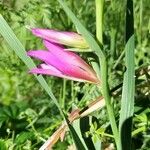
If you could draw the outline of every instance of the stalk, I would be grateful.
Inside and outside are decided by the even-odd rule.
[[[111,126],[115,141],[117,149],[119,150],[120,145],[119,134],[119,133],[115,119],[114,109],[112,103],[111,105],[111,100],[110,91],[108,83],[108,65],[106,57],[100,60],[98,61],[100,61],[101,71],[101,79],[102,85],[101,83],[103,97],[104,97],[106,104],[107,111]]]
[[[96,8],[96,36],[98,40],[102,45],[103,43],[103,33],[102,35],[103,31],[103,14],[104,0],[95,0]]]
[[[65,103],[66,95],[66,79],[63,79],[63,86],[62,97],[61,106],[64,110],[65,107]]]
[[[110,122],[112,130],[114,136],[117,149],[119,150],[120,145],[119,142],[119,134],[117,126],[115,119],[115,116],[112,104],[111,103],[111,99],[109,87],[108,82],[108,65],[107,60],[105,55],[104,54],[102,58],[99,58],[101,69],[101,81],[102,93],[105,100],[107,109],[108,115]],[[103,44],[103,12],[104,4],[104,0],[95,0],[96,10],[96,36],[100,44]]]

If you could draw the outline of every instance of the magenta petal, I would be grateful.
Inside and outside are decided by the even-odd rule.
[[[50,70],[56,74],[61,75],[62,75],[61,71],[60,71],[54,67],[50,65],[45,64],[41,64],[40,66],[41,68],[46,70]]]
[[[60,43],[59,40],[60,39],[66,38],[64,39],[69,40],[70,40],[71,37],[78,36],[78,34],[73,32],[64,32],[55,30],[45,29],[37,28],[33,28],[32,31],[33,34],[37,36],[50,41],[56,43]]]
[[[98,80],[95,74],[91,74],[91,75],[85,70],[77,66],[75,65],[77,64],[73,64],[68,61],[65,61],[63,57],[63,56],[57,54],[55,57],[52,52],[51,54],[49,51],[39,50],[37,51],[29,51],[27,52],[28,56],[31,56],[39,59],[45,62],[45,63],[54,67],[58,70],[62,72],[64,75],[76,78],[89,81],[88,80],[92,82],[98,82]],[[65,57],[66,60],[70,59],[69,57]],[[60,59],[63,58],[62,60]]]
[[[58,51],[59,55],[58,53],[59,56],[61,52],[62,53],[63,50],[65,53],[65,49],[64,51],[65,47],[64,46],[54,43],[50,42],[47,40],[43,40],[43,43],[48,50],[54,54],[57,54]]]
[[[43,65],[42,63],[41,68],[35,68],[29,71],[31,73],[41,74],[45,74],[59,77],[64,77],[64,75],[58,70],[52,66],[44,64]]]
[[[47,64],[54,67],[55,68],[56,68],[62,72],[63,72],[65,67],[63,67],[67,65],[65,64],[51,53],[49,51],[43,50],[38,50],[36,51],[29,51],[27,52],[28,56],[30,56],[34,57],[43,61]]]
[[[53,45],[55,44],[48,42],[50,41],[44,40],[43,42],[47,49],[61,60],[64,62],[66,62],[66,63],[78,66],[78,67],[83,69],[87,71],[88,72],[90,73],[88,74],[95,74],[94,70],[92,69],[91,68],[84,60],[75,53],[67,51],[63,51],[65,50],[57,45]]]
[[[72,32],[65,32],[53,30],[46,29],[34,28],[33,27],[32,32],[33,34],[41,38],[49,41],[53,43],[56,43],[65,45],[73,47],[86,48],[90,47],[88,45],[82,36],[76,33]]]
[[[49,75],[63,78],[71,80],[83,82],[86,81],[86,80],[73,77],[69,76],[67,76],[61,73],[60,71],[53,67],[45,64],[43,64],[42,63],[41,68],[33,68],[33,69],[29,71],[29,73],[38,74]],[[89,81],[87,80],[87,82],[91,82]]]

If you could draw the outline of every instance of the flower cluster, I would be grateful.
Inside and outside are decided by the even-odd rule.
[[[34,35],[43,39],[43,42],[47,50],[31,50],[27,52],[27,55],[33,57],[38,58],[36,59],[42,60],[43,63],[37,68],[33,68],[29,73],[50,75],[59,77],[73,80],[77,81],[81,81],[84,82],[84,81],[97,84],[99,83],[99,79],[98,79],[94,70],[80,57],[75,53],[74,52],[66,51],[64,45],[66,46],[80,48],[88,48],[88,45],[82,36],[76,33],[72,32],[63,32],[52,30],[44,29],[34,28],[33,27],[32,32]]]

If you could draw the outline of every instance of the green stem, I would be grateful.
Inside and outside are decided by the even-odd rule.
[[[102,45],[103,43],[103,12],[104,0],[95,0],[96,10],[96,36],[98,40]]]
[[[71,81],[71,100],[74,101],[74,81]]]
[[[142,34],[143,20],[143,0],[141,0],[140,3],[140,22],[139,27],[140,31],[139,29],[140,32],[139,41],[140,44],[142,44]]]
[[[114,136],[106,133],[103,133],[102,136],[113,138],[114,138]]]
[[[118,59],[117,58],[115,65],[114,63],[113,70],[114,68],[114,71],[120,62],[122,58],[123,60],[124,54],[125,56],[125,51],[123,50],[121,54]]]
[[[63,109],[65,108],[65,104],[66,92],[66,79],[63,79],[63,87],[62,100],[61,105]]]
[[[116,33],[117,33],[116,29],[112,28],[111,31],[111,46],[110,44],[111,55],[114,62],[116,55],[116,47],[115,49],[116,45]]]
[[[104,57],[99,58],[101,68],[101,81],[102,93],[104,98],[106,102],[106,105],[109,118],[112,129],[112,130],[115,140],[117,148],[118,150],[120,146],[119,141],[119,134],[117,126],[115,119],[115,116],[112,104],[111,103],[111,98],[109,89],[108,80],[108,67],[107,60],[105,55],[102,56]],[[103,12],[104,4],[104,0],[95,0],[96,10],[96,36],[100,44],[103,44]]]
[[[106,58],[104,58],[100,60],[101,66],[101,79],[102,85],[101,83],[103,97],[104,97],[106,104],[108,115],[112,129],[112,130],[115,140],[116,145],[118,150],[119,150],[120,145],[119,134],[117,126],[115,119],[115,116],[113,107],[111,103],[111,99],[109,87],[108,82],[108,66]]]
[[[15,7],[16,1],[17,0],[13,0],[11,4],[12,7]]]

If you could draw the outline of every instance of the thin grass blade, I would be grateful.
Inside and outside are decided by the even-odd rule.
[[[76,146],[77,150],[87,150],[87,148],[86,148],[84,143],[83,142],[80,138],[81,138],[81,136],[77,134],[80,132],[79,129],[80,128],[76,128],[76,131],[75,129],[69,122],[70,121],[66,118],[68,117],[65,117],[66,122],[68,126],[68,127],[73,139]],[[77,129],[79,131],[76,132]]]
[[[82,119],[78,119],[74,121],[72,126],[76,132],[76,133],[80,139],[80,140],[84,146],[86,150],[88,150],[87,146],[86,145],[83,137],[82,136],[82,132],[80,126],[80,120]]]

